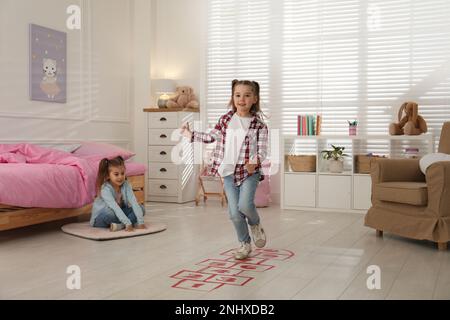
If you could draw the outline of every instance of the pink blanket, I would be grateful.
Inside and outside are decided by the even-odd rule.
[[[27,207],[60,208],[78,208],[90,203],[95,199],[95,183],[99,160],[93,160],[88,157],[78,157],[66,152],[30,144],[0,144],[0,203],[14,206]],[[141,174],[146,168],[142,165],[131,165],[137,174]],[[126,171],[131,176],[131,172]]]

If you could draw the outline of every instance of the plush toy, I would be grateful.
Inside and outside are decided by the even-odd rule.
[[[192,88],[187,86],[181,86],[176,88],[176,94],[170,98],[168,102],[167,103],[167,107],[170,108],[182,108],[185,110],[198,110],[199,106],[198,100],[197,99],[194,93]]]
[[[425,121],[418,113],[418,104],[414,102],[404,102],[400,108],[398,114],[398,123],[391,123],[389,127],[389,131],[390,135],[419,135],[427,132],[427,125]],[[403,111],[407,114],[403,117]]]

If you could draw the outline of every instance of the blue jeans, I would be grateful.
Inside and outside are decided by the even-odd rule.
[[[254,173],[254,174],[245,179],[239,187],[234,184],[234,176],[231,175],[224,177],[224,188],[228,202],[228,207],[230,218],[234,225],[239,242],[251,243],[251,239],[249,234],[247,222],[250,226],[260,224],[260,218],[257,212],[254,200],[256,189],[259,183],[260,173]]]
[[[104,210],[100,212],[98,216],[95,219],[94,223],[94,227],[105,228],[109,228],[111,224],[111,223],[115,223],[120,224],[121,222],[117,217],[112,209],[108,208],[105,208]],[[137,223],[137,219],[132,208],[133,207],[122,206],[121,208],[124,213],[129,219],[133,225]],[[143,205],[140,205],[143,211],[143,215],[145,216],[145,209]]]

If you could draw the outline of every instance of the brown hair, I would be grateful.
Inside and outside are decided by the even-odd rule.
[[[120,156],[117,157],[110,160],[106,158],[102,159],[99,164],[99,168],[96,183],[96,190],[97,196],[99,196],[101,191],[101,188],[104,182],[108,181],[109,171],[110,167],[121,167],[121,166],[125,167],[125,163],[123,158]]]
[[[229,104],[230,108],[231,106],[233,110],[235,113],[237,109],[234,104],[234,100],[233,100],[235,88],[238,85],[245,85],[250,87],[257,98],[257,103],[253,104],[250,110],[251,115],[263,114],[260,107],[260,88],[259,83],[255,81],[245,80],[240,80],[234,79],[232,82],[232,89],[231,98]]]

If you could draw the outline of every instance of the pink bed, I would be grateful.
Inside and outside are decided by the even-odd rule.
[[[93,202],[95,195],[95,183],[99,161],[103,157],[86,155],[79,155],[30,144],[0,144],[0,204],[29,208],[35,207],[46,208],[78,208]],[[128,176],[143,175],[146,170],[146,165],[133,162],[126,160],[126,171]]]

